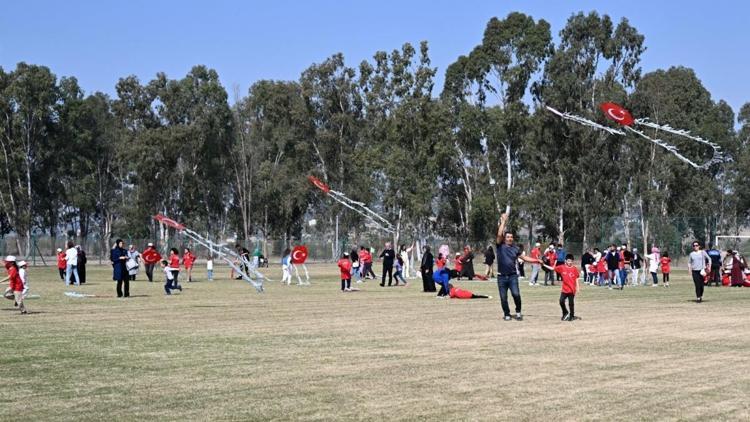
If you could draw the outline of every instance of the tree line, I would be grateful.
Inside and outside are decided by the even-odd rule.
[[[679,65],[642,74],[640,58],[646,48],[644,37],[625,18],[617,23],[594,12],[571,15],[555,43],[549,23],[520,13],[490,20],[478,45],[447,67],[443,88],[434,87],[437,70],[430,62],[428,42],[377,53],[357,66],[349,66],[341,53],[308,67],[296,81],[263,80],[254,83],[244,95],[232,88],[232,102],[216,71],[200,64],[179,80],[160,73],[145,84],[133,75],[119,79],[114,98],[99,92],[86,95],[74,77],[58,77],[45,66],[19,63],[14,70],[0,70],[0,144],[4,171],[0,178],[0,231],[17,233],[18,250],[28,252],[33,233],[61,236],[72,230],[84,237],[95,233],[108,244],[112,236],[152,237],[166,234],[150,217],[161,212],[201,232],[222,236],[299,239],[304,230],[330,234],[336,227],[356,238],[372,232],[361,216],[326,200],[305,178],[314,174],[332,187],[382,213],[397,227],[397,238],[424,238],[435,235],[479,243],[492,237],[499,213],[510,207],[517,230],[528,230],[532,237],[594,243],[602,239],[598,225],[605,216],[637,221],[640,233],[624,235],[647,242],[668,234],[710,239],[713,234],[737,232],[750,217],[750,103],[744,105],[737,116],[724,100],[714,101],[693,70]],[[543,109],[544,104],[607,124],[596,106],[603,101],[617,101],[638,116],[693,132],[722,146],[728,160],[705,171],[695,171],[657,147],[631,136],[617,137],[566,123]],[[699,144],[681,143],[680,150],[697,157],[707,153]],[[684,224],[661,225],[661,221],[684,218]],[[313,230],[303,223],[312,217],[320,222]]]

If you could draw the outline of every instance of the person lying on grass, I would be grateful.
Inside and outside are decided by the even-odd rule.
[[[567,254],[563,265],[557,265],[554,267],[544,264],[543,265],[550,270],[554,271],[562,277],[561,293],[559,302],[562,312],[562,321],[571,321],[578,319],[575,315],[575,306],[574,301],[576,293],[580,290],[579,278],[580,274],[578,269],[574,264],[574,255]],[[565,301],[567,298],[570,310],[566,309]]]
[[[491,299],[491,296],[481,295],[474,294],[473,292],[455,287],[453,284],[449,283],[449,294],[450,298],[459,299]]]

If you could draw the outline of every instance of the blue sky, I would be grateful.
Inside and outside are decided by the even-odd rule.
[[[724,99],[737,111],[742,104],[750,101],[750,85],[745,78],[750,66],[750,2],[744,1],[553,1],[314,1],[146,1],[138,0],[117,2],[85,0],[63,1],[7,1],[0,12],[0,65],[8,71],[21,61],[49,66],[59,76],[76,76],[86,92],[101,91],[114,95],[114,85],[120,77],[135,73],[144,83],[161,70],[174,79],[181,77],[195,64],[204,64],[217,70],[231,97],[232,86],[238,85],[243,96],[254,81],[262,79],[297,79],[305,68],[337,52],[343,52],[350,66],[355,66],[378,50],[392,50],[407,42],[429,41],[433,64],[439,68],[439,78],[434,95],[442,89],[442,74],[450,63],[479,43],[486,23],[493,16],[503,17],[513,10],[549,21],[556,35],[571,14],[581,11],[608,14],[616,21],[625,16],[646,38],[647,50],[641,61],[645,72],[678,64],[693,68],[716,100]]]

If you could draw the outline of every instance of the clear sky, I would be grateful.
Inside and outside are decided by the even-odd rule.
[[[615,22],[625,16],[645,37],[646,51],[642,58],[642,68],[646,71],[677,65],[693,68],[716,100],[724,99],[737,111],[742,104],[750,101],[750,84],[746,79],[750,64],[750,2],[745,0],[619,1],[550,0],[502,1],[394,1],[390,0],[370,1],[275,1],[73,0],[67,1],[5,0],[0,12],[0,66],[9,71],[20,61],[48,66],[59,76],[76,76],[86,92],[101,91],[114,95],[114,85],[120,77],[135,73],[144,83],[163,70],[171,78],[181,78],[194,64],[204,64],[217,70],[231,97],[232,86],[238,85],[243,96],[254,81],[262,79],[297,79],[305,68],[337,52],[342,52],[350,66],[355,66],[378,50],[392,50],[407,42],[418,44],[422,39],[430,42],[432,63],[440,69],[435,95],[442,89],[443,72],[450,63],[479,43],[486,23],[493,16],[503,17],[513,10],[549,21],[556,36],[568,17],[578,11],[593,11],[610,15]]]

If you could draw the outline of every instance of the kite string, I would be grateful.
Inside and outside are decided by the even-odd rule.
[[[345,201],[347,201],[360,207],[390,227],[391,223],[387,220],[367,207],[364,203],[353,200],[342,193],[334,190],[330,190],[329,194],[330,193],[336,196]]]
[[[572,121],[588,126],[598,129],[603,130],[611,134],[624,135],[626,134],[619,130],[608,127],[595,122],[585,118],[568,113],[564,113],[557,110],[549,106],[544,106],[553,113],[566,120]]]
[[[381,229],[391,233],[393,232],[393,229],[389,227],[386,227],[381,224],[371,216],[365,213],[361,210],[354,207],[343,199],[334,194],[335,191],[330,191],[329,196],[336,201],[340,203],[350,209],[358,213],[363,216],[369,220],[374,224]],[[365,207],[364,207],[362,207],[371,212],[373,212]],[[339,194],[341,193],[335,192]],[[345,195],[344,198],[349,199],[345,197]]]

